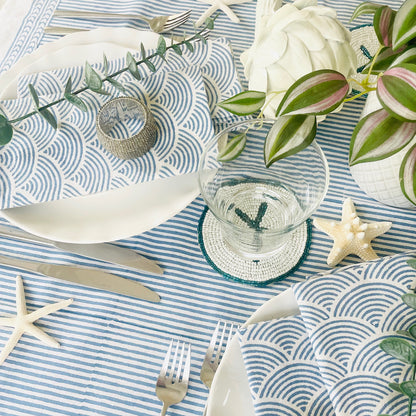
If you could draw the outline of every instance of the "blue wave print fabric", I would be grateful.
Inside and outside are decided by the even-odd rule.
[[[149,107],[158,124],[158,138],[155,146],[143,157],[127,161],[120,160],[105,150],[96,138],[95,119],[98,109],[110,98],[86,92],[82,96],[90,109],[87,114],[64,102],[53,108],[61,126],[56,133],[40,117],[32,117],[19,124],[12,142],[0,150],[0,190],[1,196],[0,209],[8,208],[90,194],[195,171],[205,143],[214,135],[212,121],[220,119],[231,123],[233,119],[215,104],[241,91],[230,48],[226,40],[220,39],[205,44],[198,42],[194,53],[184,50],[182,57],[171,51],[166,63],[160,59],[154,63],[160,70],[153,75],[149,69],[140,67],[142,81],[136,83],[127,72],[116,78],[126,87],[126,95],[137,97]],[[20,79],[18,90],[21,98],[2,102],[1,106],[10,118],[31,111],[32,101],[28,96],[27,83],[32,83],[44,104],[59,97],[70,75],[73,82],[73,90],[83,86],[84,67],[75,67],[24,76]],[[125,67],[125,58],[109,61],[110,73]],[[112,97],[122,95],[113,87],[105,85]],[[96,71],[103,73],[103,64],[93,64]]]
[[[256,416],[334,416],[335,414],[323,380],[320,374],[303,320],[301,316],[294,316],[255,324],[240,330],[240,346],[245,365]]]
[[[400,415],[407,414],[407,398],[389,388],[388,383],[409,380],[411,367],[386,354],[379,346],[380,342],[388,336],[393,335],[397,336],[397,330],[407,330],[416,320],[416,312],[403,303],[401,295],[410,292],[416,277],[416,271],[406,264],[406,260],[415,256],[414,252],[357,265],[348,266],[325,275],[294,286],[294,291],[322,378],[327,388],[337,416],[375,416],[383,414]]]
[[[148,106],[156,121],[158,131],[155,146],[143,157],[126,161],[118,159],[102,147],[96,136],[95,118],[100,107],[112,97],[121,95],[114,87],[106,89],[111,93],[109,97],[86,91],[83,98],[89,108],[89,112],[84,112],[64,101],[53,108],[60,127],[55,132],[41,117],[31,117],[19,123],[11,143],[0,149],[0,205],[1,209],[95,193],[139,183],[195,171],[204,145],[214,135],[205,91],[199,68],[194,66],[178,71],[156,73],[136,83],[128,73],[122,74],[120,80],[125,87],[127,96],[137,97],[143,103]],[[12,119],[32,110],[32,101],[30,97],[2,102],[3,111]],[[48,96],[48,101],[57,97]]]

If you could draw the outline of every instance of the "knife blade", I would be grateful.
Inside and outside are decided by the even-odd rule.
[[[32,242],[49,245],[65,251],[104,261],[121,265],[161,275],[163,270],[157,263],[140,255],[134,251],[129,249],[106,243],[86,244],[79,244],[58,242],[34,235],[22,230],[13,229],[0,224],[0,236],[10,237],[10,238]]]
[[[89,269],[71,265],[57,265],[24,260],[0,255],[0,264],[35,272],[51,277],[90,287],[133,297],[157,303],[161,301],[157,293],[138,282],[115,275],[96,269]]]

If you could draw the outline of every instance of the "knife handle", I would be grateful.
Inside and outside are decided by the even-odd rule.
[[[51,241],[44,238],[32,235],[22,230],[19,230],[5,226],[0,224],[0,236],[8,237],[20,240],[44,244],[51,245]]]

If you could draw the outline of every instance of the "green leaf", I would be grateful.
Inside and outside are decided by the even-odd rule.
[[[133,56],[130,52],[127,52],[126,59],[126,63],[129,71],[134,78],[140,81],[141,79],[140,73],[139,73],[136,61]]]
[[[396,383],[390,383],[388,384],[391,389],[397,392],[402,394],[403,393],[401,389],[400,388],[400,384]]]
[[[110,77],[107,77],[106,80],[118,90],[123,93],[124,93],[125,95],[126,91],[123,85],[118,81]]]
[[[30,82],[28,85],[29,91],[33,101],[36,108],[36,110],[39,106],[39,98],[37,93],[34,87]]]
[[[396,14],[397,13],[387,6],[385,6],[377,9],[374,15],[373,25],[378,39],[381,45],[388,46],[392,46],[392,34],[394,19]]]
[[[416,121],[416,64],[403,63],[388,69],[384,73],[377,81],[377,96],[384,108],[395,117],[404,121]]]
[[[194,50],[194,48],[191,42],[187,41],[184,42],[184,43],[187,48],[190,52],[193,52]]]
[[[416,123],[405,122],[398,120],[392,116],[384,109],[381,109],[369,114],[359,121],[354,129],[350,143],[349,164],[352,166],[359,163],[369,162],[384,159],[396,153],[405,147],[412,139],[416,133]]]
[[[209,17],[205,20],[205,27],[210,30],[213,30],[214,28],[214,19]]]
[[[333,70],[322,69],[310,73],[300,78],[291,85],[285,94],[277,110],[276,115],[286,115],[307,114],[322,115],[327,114],[339,107],[349,91],[349,85],[347,80],[343,74]]]
[[[403,49],[399,49],[397,54],[394,60],[392,61],[391,66],[392,67],[402,64],[407,63],[416,64],[416,47],[413,46],[408,48]]]
[[[403,302],[410,307],[416,310],[416,294],[412,293],[406,293],[408,294],[404,294],[402,297]]]
[[[377,11],[376,10],[384,6],[382,5],[370,2],[364,2],[357,6],[352,15],[350,21],[351,21],[364,14],[373,14]]]
[[[0,114],[0,145],[4,145],[10,142],[13,136],[13,129],[7,118],[3,115]]]
[[[251,114],[261,109],[264,104],[266,96],[265,92],[253,91],[243,91],[230,98],[218,103],[217,105],[222,108],[234,114],[242,116]]]
[[[416,382],[415,380],[411,380],[409,381],[405,381],[401,383],[400,384],[400,389],[403,393],[404,394],[411,399],[413,399],[416,395]]]
[[[144,62],[151,72],[156,72],[156,68],[155,66],[150,60],[146,59],[145,61],[144,59]]]
[[[397,329],[396,334],[408,337],[411,337],[410,333],[409,332],[409,331],[402,330],[398,330]]]
[[[157,54],[164,56],[164,55],[166,52],[166,43],[165,39],[161,34],[158,40],[157,49],[157,51],[156,49]]]
[[[65,99],[70,103],[78,108],[82,111],[86,112],[89,110],[88,109],[86,105],[82,99],[75,95],[70,93],[65,93],[64,96]]]
[[[57,122],[55,117],[52,112],[47,109],[42,109],[44,110],[39,110],[38,113],[53,127],[56,131],[57,127]]]
[[[207,41],[203,36],[197,33],[197,34],[194,35],[194,37],[198,40],[199,40],[204,44],[206,45]]]
[[[414,325],[411,325],[408,331],[408,332],[411,336],[412,338],[416,339],[416,324],[412,324]]]
[[[401,189],[405,197],[412,203],[416,206],[416,145],[413,145],[408,151],[402,160],[399,172],[399,177]]]
[[[247,139],[246,133],[242,133],[235,136],[229,141],[227,136],[224,141],[224,145],[221,146],[221,144],[219,141],[219,153],[216,160],[224,162],[233,160],[237,158],[241,154],[245,147]]]
[[[72,90],[72,79],[70,75],[65,86],[64,95],[67,94],[71,94]]]
[[[407,260],[406,263],[411,267],[414,269],[416,269],[416,259],[409,259],[411,260]]]
[[[401,361],[408,364],[416,364],[416,353],[415,349],[411,346],[409,342],[398,338],[391,337],[384,340],[380,343],[380,348],[388,354]]]
[[[393,48],[396,49],[405,44],[415,37],[416,33],[416,2],[413,0],[406,0],[401,6],[396,15],[393,27],[392,35],[393,41]]]
[[[316,133],[316,117],[304,115],[296,115],[294,116],[282,116],[278,117],[266,137],[264,148],[264,158],[266,166],[269,167],[276,161],[297,153],[305,148],[314,140]]]
[[[141,59],[144,60],[146,59],[146,51],[143,43],[140,44],[141,54]]]
[[[103,60],[104,70],[104,74],[107,78],[108,72],[108,61],[106,56],[103,52]]]
[[[87,85],[92,91],[97,92],[101,91],[102,89],[102,82],[101,78],[98,73],[94,70],[88,62],[86,62],[85,67],[85,80]]]
[[[174,44],[173,46],[172,44],[172,49],[173,49],[175,53],[181,56],[182,55],[182,51],[180,47],[176,44]]]

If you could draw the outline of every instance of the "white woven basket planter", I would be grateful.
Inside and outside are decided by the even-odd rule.
[[[378,161],[358,164],[354,166],[350,167],[351,175],[359,186],[367,195],[384,204],[400,208],[415,209],[416,208],[403,194],[400,187],[399,172],[400,166],[404,156],[409,148],[416,143],[416,135],[409,144],[404,149],[390,157]],[[368,96],[363,112],[363,116],[381,107],[375,92],[371,92]]]

